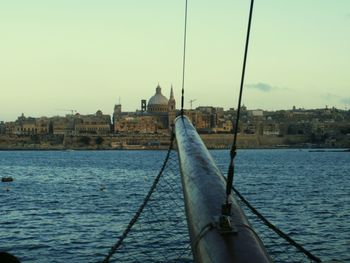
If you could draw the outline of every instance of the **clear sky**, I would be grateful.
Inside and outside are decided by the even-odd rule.
[[[182,64],[184,0],[5,0],[1,0],[0,8],[0,120],[10,121],[16,119],[22,112],[27,116],[43,116],[66,115],[71,108],[83,114],[93,113],[100,109],[105,113],[112,114],[114,105],[120,101],[124,111],[133,111],[140,108],[140,99],[148,99],[153,95],[158,82],[162,87],[163,94],[168,97],[172,83],[178,108],[180,103]],[[320,108],[326,105],[350,109],[350,0],[256,0],[254,11],[243,101],[249,109],[288,109],[294,106],[308,108]],[[190,108],[189,99],[196,99],[193,106],[208,106],[236,107],[250,0],[188,0],[188,42],[185,87],[185,108]]]

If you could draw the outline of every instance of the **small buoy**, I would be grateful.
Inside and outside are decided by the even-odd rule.
[[[1,182],[13,182],[14,179],[11,177],[2,177]]]

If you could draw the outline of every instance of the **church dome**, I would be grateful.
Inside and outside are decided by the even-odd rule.
[[[147,107],[147,111],[151,113],[162,112],[167,112],[168,106],[168,100],[161,92],[161,87],[158,85],[156,88],[156,94],[149,99]]]
[[[161,92],[161,87],[158,85],[156,89],[156,94],[150,98],[148,102],[148,106],[153,105],[168,105],[168,100]]]

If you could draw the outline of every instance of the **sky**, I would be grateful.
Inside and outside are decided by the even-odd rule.
[[[0,6],[0,121],[12,121],[22,114],[34,117],[64,115],[74,110],[82,114],[90,114],[100,110],[107,114],[112,114],[114,105],[121,102],[123,111],[133,111],[140,109],[141,99],[149,99],[154,93],[159,82],[165,96],[169,97],[171,84],[173,85],[177,108],[180,108],[182,75],[182,62],[185,0],[55,0],[2,0]],[[243,103],[250,109],[261,109],[270,110],[298,108],[322,108],[326,106],[350,110],[350,0],[255,0],[243,98]],[[246,0],[188,0],[188,18],[185,84],[185,108],[190,108],[189,100],[195,100],[192,107],[211,106],[228,108],[237,107],[237,103],[250,1]]]

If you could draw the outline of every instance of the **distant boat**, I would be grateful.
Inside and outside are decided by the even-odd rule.
[[[1,182],[13,182],[14,179],[11,177],[2,177]]]

